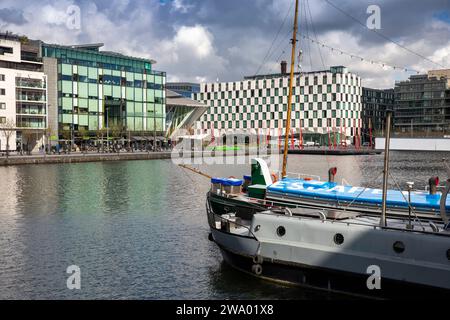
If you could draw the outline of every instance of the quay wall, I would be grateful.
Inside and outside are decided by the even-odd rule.
[[[390,150],[397,151],[450,151],[450,139],[442,138],[390,138]],[[383,150],[385,147],[385,138],[375,138],[375,149],[379,150]]]
[[[77,163],[111,161],[149,160],[157,160],[172,159],[173,155],[172,152],[154,152],[146,153],[142,152],[140,153],[127,153],[113,154],[109,153],[83,154],[78,153],[70,154],[56,155],[14,156],[7,157],[4,155],[0,157],[0,166],[20,165],[39,164],[52,164]],[[225,152],[217,151],[201,152],[203,151],[186,152],[178,155],[177,157],[181,159],[185,159],[197,157],[221,157],[230,155],[231,156],[255,156],[260,155],[257,150],[248,150],[244,152],[237,152],[229,151]],[[269,151],[261,154],[276,154]]]

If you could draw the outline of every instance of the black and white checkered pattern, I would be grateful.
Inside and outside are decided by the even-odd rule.
[[[268,133],[272,130],[284,129],[287,116],[288,87],[289,77],[285,75],[273,75],[235,82],[219,83],[207,83],[201,84],[201,91],[194,98],[210,106],[209,111],[205,113],[195,125],[196,133],[200,134],[214,130],[214,135],[219,135],[225,132],[240,130],[244,131],[253,129]],[[294,81],[294,86],[292,110],[292,129],[299,133],[300,128],[304,131],[323,133],[330,131],[345,132],[347,136],[352,136],[355,132],[353,128],[361,128],[362,94],[361,77],[348,72],[343,68],[343,73],[333,73],[329,71],[314,72],[297,75]]]

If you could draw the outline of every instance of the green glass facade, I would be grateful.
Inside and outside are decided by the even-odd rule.
[[[118,125],[125,130],[135,133],[156,131],[164,135],[165,130],[165,93],[166,73],[152,70],[152,60],[134,58],[102,51],[49,45],[43,44],[42,49],[42,57],[57,58],[57,96],[59,131],[80,130],[92,132]]]

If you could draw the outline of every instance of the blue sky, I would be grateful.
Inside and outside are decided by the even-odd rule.
[[[292,0],[108,0],[91,1],[85,0],[43,0],[39,1],[13,0],[1,0],[0,5],[0,28],[52,43],[73,44],[95,42],[105,42],[105,49],[118,51],[125,54],[151,58],[157,61],[155,69],[167,71],[169,80],[190,81],[234,81],[255,73],[269,73],[277,71],[280,60],[289,58],[289,35],[293,19]],[[307,71],[327,68],[331,65],[345,65],[363,77],[364,85],[381,88],[393,86],[395,80],[406,78],[411,72],[402,72],[370,63],[371,60],[383,61],[389,64],[425,72],[438,66],[395,45],[367,29],[329,5],[326,0],[301,0],[300,13],[300,32],[335,48],[366,58],[369,62],[361,61],[318,46],[308,41],[299,41],[303,55],[301,65],[303,70]],[[364,23],[368,17],[367,6],[377,4],[381,10],[381,33],[419,54],[444,66],[450,66],[450,0],[415,1],[411,0],[370,1],[328,0]],[[80,8],[80,29],[68,28],[67,21],[71,18],[67,9],[74,5]],[[267,54],[279,29],[279,36],[271,51]]]

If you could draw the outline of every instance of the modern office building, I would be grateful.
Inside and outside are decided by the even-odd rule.
[[[194,94],[200,93],[200,84],[196,83],[184,82],[171,82],[173,83],[168,83],[166,84],[166,88],[185,97],[185,98],[192,99],[194,96]]]
[[[286,67],[282,64],[281,73],[275,74],[247,77],[241,81],[222,83],[207,83],[201,84],[201,91],[194,97],[209,106],[208,112],[202,116],[196,125],[196,134],[204,134],[208,132],[217,136],[238,130],[249,131],[253,133],[276,135],[283,133],[286,125],[289,75],[286,71]],[[344,133],[347,138],[359,135],[361,125],[362,95],[361,78],[355,74],[349,72],[346,67],[338,66],[328,70],[295,74],[292,110],[292,132],[306,134],[327,135],[332,131],[344,140]]]
[[[92,136],[101,130],[109,131],[115,128],[132,136],[135,135],[152,137],[165,135],[166,122],[165,105],[165,91],[166,73],[153,70],[154,60],[144,59],[126,56],[118,53],[100,50],[103,44],[64,46],[43,43],[41,50],[44,66],[44,71],[48,77],[49,109],[49,125],[53,132],[59,132],[59,137],[65,139],[87,134]]]
[[[39,56],[39,43],[29,39],[6,33],[8,34],[0,34],[0,150],[7,150],[14,151],[20,148],[30,151],[36,150],[45,143],[45,130],[47,126],[47,78],[43,71],[43,64]]]
[[[416,135],[433,136],[440,136],[450,134],[450,70],[433,70],[424,75],[415,75],[410,77],[409,80],[397,82],[395,86],[395,118],[394,127],[397,133],[408,133]]]
[[[363,135],[366,139],[370,128],[372,133],[376,134],[384,131],[384,125],[386,110],[393,110],[394,104],[394,89],[375,89],[362,87],[362,109]]]

